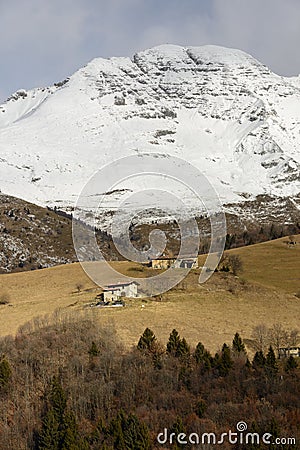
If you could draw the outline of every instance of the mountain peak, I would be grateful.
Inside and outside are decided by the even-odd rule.
[[[211,45],[195,46],[187,47],[171,44],[163,44],[137,53],[137,55],[156,55],[158,58],[163,57],[171,59],[186,59],[186,55],[191,56],[193,60],[199,64],[208,62],[228,65],[229,64],[234,64],[251,63],[260,64],[256,59],[242,50],[224,47],[223,46]]]
[[[207,45],[195,47],[186,47],[171,44],[161,45],[136,53],[133,58],[133,62],[137,64],[143,72],[157,72],[157,69],[161,71],[176,71],[176,72],[188,70],[193,71],[205,71],[226,70],[234,68],[246,69],[244,68],[254,67],[266,70],[264,65],[248,54],[240,50],[213,45]]]
[[[21,91],[5,104],[0,106],[0,175],[2,192],[43,204],[72,207],[84,184],[95,171],[115,158],[140,152],[156,152],[166,155],[177,155],[193,164],[210,177],[223,202],[239,202],[241,198],[268,193],[280,196],[293,196],[299,193],[300,91],[297,81],[275,75],[262,64],[243,51],[211,45],[188,47],[168,44],[155,47],[135,54],[132,58],[96,58],[65,81],[50,88]],[[120,148],[116,149],[116,139]]]

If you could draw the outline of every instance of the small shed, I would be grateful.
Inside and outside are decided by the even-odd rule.
[[[198,258],[196,257],[192,257],[186,256],[188,257],[175,258],[177,257],[162,257],[154,259],[151,260],[151,267],[154,269],[167,269],[171,267],[175,268],[179,268],[190,269],[198,268]]]
[[[299,347],[293,346],[295,347],[283,347],[279,348],[279,358],[286,358],[290,356],[296,357],[300,357],[300,347]]]
[[[151,260],[151,268],[156,269],[167,269],[173,266],[176,260],[176,258],[172,257],[159,257],[161,258],[156,258]]]
[[[175,268],[194,269],[198,268],[198,258],[196,257],[181,257],[183,258],[178,258],[174,266]]]

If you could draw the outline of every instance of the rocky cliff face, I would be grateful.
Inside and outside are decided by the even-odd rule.
[[[74,207],[77,196],[91,175],[105,164],[123,156],[146,152],[177,156],[190,162],[209,178],[219,195],[223,204],[238,204],[262,194],[295,199],[295,209],[300,188],[300,84],[298,78],[284,78],[273,73],[266,67],[242,51],[213,46],[187,48],[173,45],[164,45],[138,53],[131,58],[95,59],[63,82],[48,88],[29,91],[20,90],[0,107],[0,187],[2,192],[44,205],[57,206],[61,208]],[[123,182],[106,196],[105,208],[115,209],[118,200],[139,187]],[[165,179],[160,185],[172,188]]]

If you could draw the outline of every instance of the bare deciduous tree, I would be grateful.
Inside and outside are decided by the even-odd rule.
[[[287,346],[288,344],[288,333],[283,327],[280,323],[275,323],[269,331],[269,337],[271,345],[276,349],[277,353],[278,356],[280,347]]]
[[[288,346],[291,347],[297,346],[299,344],[300,340],[299,330],[297,329],[293,329],[295,330],[290,331],[288,335]]]
[[[269,344],[269,331],[267,327],[263,324],[259,324],[253,329],[251,337],[254,339],[258,351],[266,352],[265,351]]]
[[[243,271],[243,263],[239,255],[229,255],[228,258],[228,262],[233,274],[236,275]]]

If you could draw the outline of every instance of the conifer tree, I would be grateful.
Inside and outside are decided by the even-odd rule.
[[[175,356],[181,340],[179,334],[176,329],[173,329],[169,337],[169,339],[167,345],[167,353],[169,353],[171,355]]]
[[[279,425],[277,421],[273,416],[269,427],[269,432],[272,436],[272,441],[274,442],[275,439],[280,437],[281,434]],[[287,446],[280,446],[273,444],[272,443],[269,447],[270,450],[273,450],[282,449]]]
[[[104,441],[107,434],[109,434],[104,421],[102,418],[100,418],[97,423],[95,428],[92,433],[90,437],[90,441],[92,444],[96,444],[100,447],[102,448],[104,445]]]
[[[172,426],[170,430],[170,433],[175,433],[175,440],[177,436],[182,433],[186,434],[186,431],[181,418],[179,417],[177,417],[176,421]],[[179,443],[175,441],[174,444],[173,448],[177,450],[177,449],[186,448],[186,445],[184,444],[179,444]]]
[[[273,349],[271,345],[270,347],[266,357],[265,369],[267,374],[272,377],[273,376],[278,372],[278,367],[275,354]]]
[[[124,415],[123,411],[120,411],[117,417],[111,421],[110,428],[110,433],[112,436],[114,440],[114,448],[117,450],[126,450],[126,448],[123,431],[124,426],[123,423],[125,419],[123,419],[123,415]]]
[[[202,418],[207,408],[207,406],[204,400],[203,401],[202,399],[198,401],[196,405],[196,409],[195,411],[198,417],[201,418]]]
[[[229,346],[225,343],[224,343],[222,348],[221,355],[217,353],[214,359],[213,364],[218,370],[220,376],[226,376],[228,373],[233,364],[233,362],[231,358],[231,352]]]
[[[294,370],[298,367],[298,364],[295,358],[291,355],[290,355],[285,364],[285,370],[286,372],[290,372]]]
[[[42,421],[42,428],[39,434],[38,441],[38,450],[87,450],[88,448],[84,440],[79,438],[75,417],[73,413],[66,411],[67,397],[63,389],[58,377],[54,376],[52,382],[47,404],[47,410]]]
[[[263,368],[265,367],[266,359],[262,351],[261,350],[256,352],[253,359],[253,363],[252,363],[254,368],[256,369]]]
[[[248,370],[249,369],[251,368],[251,364],[249,359],[248,356],[245,364],[245,366]]]
[[[88,352],[91,357],[95,357],[99,355],[100,351],[98,347],[94,341],[92,341],[91,347],[90,347]]]
[[[2,387],[6,387],[10,380],[12,375],[12,371],[10,365],[8,361],[4,356],[0,362],[0,388]]]
[[[179,342],[174,356],[183,358],[187,357],[187,359],[190,355],[190,348],[185,339],[186,338],[182,338]]]
[[[139,340],[137,347],[141,350],[149,350],[149,352],[156,341],[156,338],[152,330],[148,328],[146,328],[143,333]]]
[[[241,354],[242,353],[246,354],[246,351],[245,346],[242,339],[239,334],[240,333],[236,333],[233,340],[232,347],[233,351],[237,354]]]
[[[124,438],[126,446],[126,449],[139,450],[146,450],[150,449],[150,441],[149,434],[148,430],[146,426],[143,422],[140,422],[136,415],[130,414],[126,421],[126,427],[124,431]]]
[[[39,434],[38,443],[38,450],[59,450],[60,439],[59,424],[55,416],[53,409],[51,408],[45,415],[42,422],[42,428]]]
[[[193,355],[197,364],[199,364],[203,362],[205,352],[205,348],[203,344],[200,342],[199,341],[196,347]]]
[[[202,365],[202,369],[205,371],[210,369],[211,367],[213,358],[212,357],[208,350],[206,350],[204,346],[200,341],[197,345],[193,355],[197,364]]]
[[[60,381],[58,377],[54,376],[52,381],[50,394],[49,398],[50,404],[53,409],[54,414],[56,419],[59,424],[63,424],[63,418],[67,402],[67,398]]]
[[[139,419],[133,413],[128,416],[121,410],[115,419],[113,419],[110,425],[110,432],[114,439],[114,449],[119,450],[148,450],[151,448],[149,432],[148,429],[144,423],[139,421]]]
[[[221,357],[222,363],[224,367],[229,370],[232,367],[233,363],[232,359],[231,358],[231,353],[230,349],[228,345],[224,343],[222,348],[222,352]]]
[[[70,412],[66,412],[63,418],[63,424],[61,434],[61,450],[79,450],[80,448],[79,438],[77,428],[76,422],[74,414]]]

